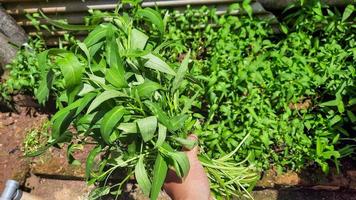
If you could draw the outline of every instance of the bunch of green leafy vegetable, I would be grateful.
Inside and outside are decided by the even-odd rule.
[[[212,158],[220,157],[231,151],[248,134],[252,135],[244,143],[239,154],[233,155],[236,161],[242,160],[247,156],[250,163],[256,164],[265,169],[275,166],[280,170],[297,169],[317,163],[322,167],[323,171],[328,172],[328,161],[333,160],[338,166],[338,158],[353,155],[354,144],[342,145],[345,140],[355,141],[351,134],[355,127],[355,117],[352,110],[354,103],[355,57],[355,28],[354,21],[350,21],[354,7],[350,4],[342,14],[318,2],[313,2],[289,11],[286,18],[281,19],[282,34],[275,34],[272,27],[267,21],[245,16],[233,16],[229,14],[218,16],[215,11],[204,7],[198,10],[189,9],[183,13],[174,12],[173,16],[174,20],[169,21],[167,37],[181,44],[173,49],[171,60],[183,54],[184,46],[192,47],[192,56],[195,63],[191,71],[195,78],[205,82],[203,86],[203,94],[193,103],[202,111],[194,115],[202,120],[203,127],[196,132],[203,139],[208,155]]]
[[[142,191],[152,199],[156,199],[161,189],[169,167],[173,169],[179,177],[184,178],[189,171],[189,162],[185,153],[180,151],[182,147],[189,148],[195,147],[195,142],[185,139],[189,133],[200,126],[199,120],[193,117],[191,108],[195,98],[200,94],[201,86],[194,78],[188,75],[189,71],[190,51],[186,51],[184,58],[180,64],[176,62],[168,63],[165,58],[171,51],[172,42],[164,40],[167,19],[168,15],[163,18],[157,11],[149,8],[138,8],[129,13],[118,14],[118,10],[112,13],[95,12],[91,19],[97,19],[88,26],[73,26],[55,21],[51,23],[59,27],[74,29],[93,28],[83,42],[78,41],[68,49],[48,49],[38,55],[38,63],[41,68],[41,82],[35,93],[38,100],[43,103],[47,100],[52,88],[53,82],[63,77],[64,89],[60,91],[57,99],[58,111],[51,119],[52,127],[52,134],[50,143],[43,150],[54,144],[68,142],[68,155],[71,161],[74,161],[71,148],[77,144],[94,143],[95,147],[89,153],[86,163],[86,173],[89,183],[104,181],[104,187],[100,188],[94,192],[92,198],[110,193],[119,196],[124,185],[129,178],[134,175]],[[227,196],[244,194],[248,197],[247,188],[257,180],[257,175],[252,167],[244,167],[243,163],[237,163],[232,158],[240,146],[236,146],[231,153],[215,159],[211,159],[203,153],[200,158],[206,168],[213,183],[213,189],[217,195]],[[121,182],[110,186],[105,183],[114,171],[123,167],[127,173]],[[94,161],[97,156],[101,157],[97,170],[94,170]],[[72,125],[76,130],[69,129]]]

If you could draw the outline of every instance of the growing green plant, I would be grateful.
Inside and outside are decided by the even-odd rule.
[[[38,83],[39,77],[38,67],[36,62],[38,57],[36,57],[39,52],[43,51],[44,47],[42,39],[36,38],[31,38],[28,44],[22,47],[18,52],[14,60],[9,64],[5,67],[8,69],[9,73],[4,81],[0,86],[1,95],[4,102],[9,102],[11,98],[10,96],[15,93],[18,92],[33,94],[33,89],[38,87]]]
[[[48,140],[50,136],[50,131],[49,133],[50,128],[50,124],[49,121],[45,121],[40,127],[32,129],[25,134],[25,138],[23,142],[23,149],[24,155],[28,155],[38,151],[40,149],[47,145]]]
[[[70,143],[75,140],[84,143],[90,142],[96,145],[89,154],[86,163],[86,173],[89,183],[103,180],[105,186],[94,191],[92,198],[110,193],[119,196],[123,186],[130,177],[134,174],[143,193],[152,199],[156,199],[165,179],[168,168],[174,169],[178,176],[185,177],[189,170],[189,162],[185,154],[180,151],[181,147],[192,148],[196,143],[185,139],[189,133],[200,127],[199,120],[193,117],[192,105],[196,97],[200,94],[201,86],[189,73],[190,51],[187,52],[181,64],[176,63],[167,63],[164,58],[170,53],[171,42],[163,40],[166,27],[167,14],[163,19],[157,11],[149,8],[143,9],[139,8],[134,10],[132,14],[105,13],[97,12],[93,17],[101,17],[101,23],[94,21],[100,25],[87,27],[95,27],[83,42],[79,41],[68,50],[62,49],[49,49],[38,55],[38,62],[41,67],[41,83],[36,91],[36,97],[41,103],[45,102],[49,95],[54,81],[63,76],[64,84],[64,90],[60,92],[57,100],[60,110],[51,118],[52,128],[51,142],[45,149],[51,145],[63,142]],[[226,196],[245,194],[249,186],[256,181],[257,175],[252,167],[244,167],[242,162],[237,164],[232,157],[240,147],[238,145],[232,153],[215,159],[211,159],[203,153],[201,159],[208,172],[211,179],[216,186],[212,187],[217,195]],[[123,181],[109,186],[105,184],[111,173],[123,167],[127,172],[126,176]],[[103,153],[97,170],[93,170],[95,158]],[[52,21],[53,24],[65,28],[76,28],[73,26]],[[70,131],[69,126],[74,126],[75,131]]]
[[[273,165],[280,171],[291,169],[297,170],[317,162],[326,173],[328,169],[328,161],[335,161],[337,166],[340,157],[352,155],[354,145],[341,145],[346,140],[354,141],[351,133],[354,128],[354,115],[351,109],[353,107],[355,70],[355,35],[353,22],[349,20],[355,7],[349,5],[342,14],[332,10],[318,2],[311,3],[288,13],[286,18],[281,20],[282,35],[276,35],[268,21],[255,19],[248,16],[233,16],[229,14],[218,16],[215,11],[203,7],[199,10],[189,9],[184,13],[174,12],[173,16],[174,20],[169,21],[167,37],[180,43],[173,49],[171,60],[182,55],[185,46],[191,47],[194,63],[191,74],[198,79],[204,81],[203,88],[204,94],[194,102],[201,110],[199,117],[203,122],[203,128],[196,131],[203,140],[210,158],[220,157],[231,151],[247,134],[251,134],[235,157],[236,162],[248,156],[250,163],[257,164],[260,168],[268,169]],[[238,8],[239,4],[232,7]]]

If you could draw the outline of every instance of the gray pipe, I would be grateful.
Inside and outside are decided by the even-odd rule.
[[[5,188],[0,198],[0,200],[20,200],[22,196],[22,192],[23,191],[19,190],[19,183],[17,181],[13,180],[7,180]]]

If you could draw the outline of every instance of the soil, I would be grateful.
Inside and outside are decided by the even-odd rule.
[[[27,131],[39,126],[47,117],[47,115],[38,113],[32,109],[24,108],[19,108],[19,113],[10,113],[12,112],[4,113],[0,113],[0,191],[3,191],[4,185],[7,179],[13,179],[17,180],[21,183],[24,183],[25,178],[29,171],[30,165],[30,159],[23,157],[23,152],[21,151],[22,145],[23,140]]]

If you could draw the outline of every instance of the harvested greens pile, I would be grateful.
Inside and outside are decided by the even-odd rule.
[[[84,41],[77,41],[66,47],[28,54],[10,66],[16,73],[8,79],[13,81],[18,77],[33,78],[30,83],[35,87],[35,96],[43,105],[50,96],[56,96],[58,111],[52,118],[52,136],[49,144],[35,155],[55,144],[68,143],[68,157],[70,162],[77,162],[72,154],[78,146],[90,143],[96,144],[87,157],[86,172],[89,183],[102,182],[102,186],[92,192],[93,199],[106,194],[119,195],[128,179],[134,175],[143,193],[155,200],[165,179],[168,168],[175,170],[178,176],[184,177],[189,172],[189,163],[184,153],[180,152],[182,147],[191,148],[198,144],[185,139],[190,132],[199,135],[200,159],[210,178],[212,191],[216,197],[226,198],[243,195],[249,197],[248,191],[252,189],[259,176],[258,171],[274,167],[280,171],[300,169],[307,166],[318,165],[327,174],[330,164],[339,167],[340,158],[353,158],[355,146],[355,83],[355,63],[356,53],[355,30],[355,8],[351,4],[343,10],[334,9],[315,1],[289,7],[282,15],[277,26],[268,21],[254,18],[248,0],[241,4],[233,4],[225,15],[217,15],[214,9],[203,7],[199,9],[188,9],[183,12],[173,11],[157,11],[150,8],[143,9],[133,2],[134,8],[124,13],[120,6],[113,13],[92,11],[85,26],[75,26],[46,18],[54,26],[68,30],[90,30]],[[109,177],[123,169],[125,176],[120,183],[107,184]],[[20,71],[17,66],[21,62],[30,63],[31,74]],[[233,15],[229,12],[244,9],[248,15]],[[24,90],[28,90],[29,84],[24,84]]]
[[[78,41],[68,49],[48,49],[38,55],[38,62],[41,72],[41,82],[35,93],[39,102],[45,103],[51,91],[53,82],[60,81],[64,89],[59,94],[57,98],[58,112],[51,118],[52,128],[52,135],[50,145],[65,142],[70,143],[68,147],[68,155],[70,162],[75,162],[72,152],[79,144],[92,143],[97,144],[89,153],[86,164],[86,173],[89,183],[103,180],[105,185],[92,193],[92,198],[109,193],[119,195],[128,179],[134,175],[143,193],[153,199],[157,198],[165,179],[169,167],[175,170],[178,176],[185,177],[189,170],[189,162],[185,153],[181,152],[182,146],[189,149],[195,146],[195,142],[185,139],[188,134],[201,127],[201,121],[193,116],[192,107],[202,88],[199,81],[189,75],[190,50],[186,51],[184,58],[181,62],[169,62],[164,58],[171,53],[175,41],[165,40],[165,34],[167,14],[163,19],[158,12],[150,8],[139,8],[129,13],[95,13],[103,19],[90,26],[95,27],[88,35],[83,42]],[[201,156],[201,161],[206,168],[212,181],[217,185],[211,188],[218,194],[233,195],[237,196],[243,194],[248,197],[247,188],[256,181],[258,176],[253,167],[246,167],[241,163],[236,163],[233,157],[240,146],[236,146],[233,152],[215,159],[211,159],[203,152]],[[125,178],[119,183],[112,185],[106,185],[107,180],[115,170],[122,170],[123,167],[126,171]],[[66,28],[82,28],[63,24],[47,19],[55,25]],[[96,157],[101,157],[100,161],[95,167],[94,162]],[[74,126],[75,131],[69,127]],[[228,181],[225,187],[224,181]]]

